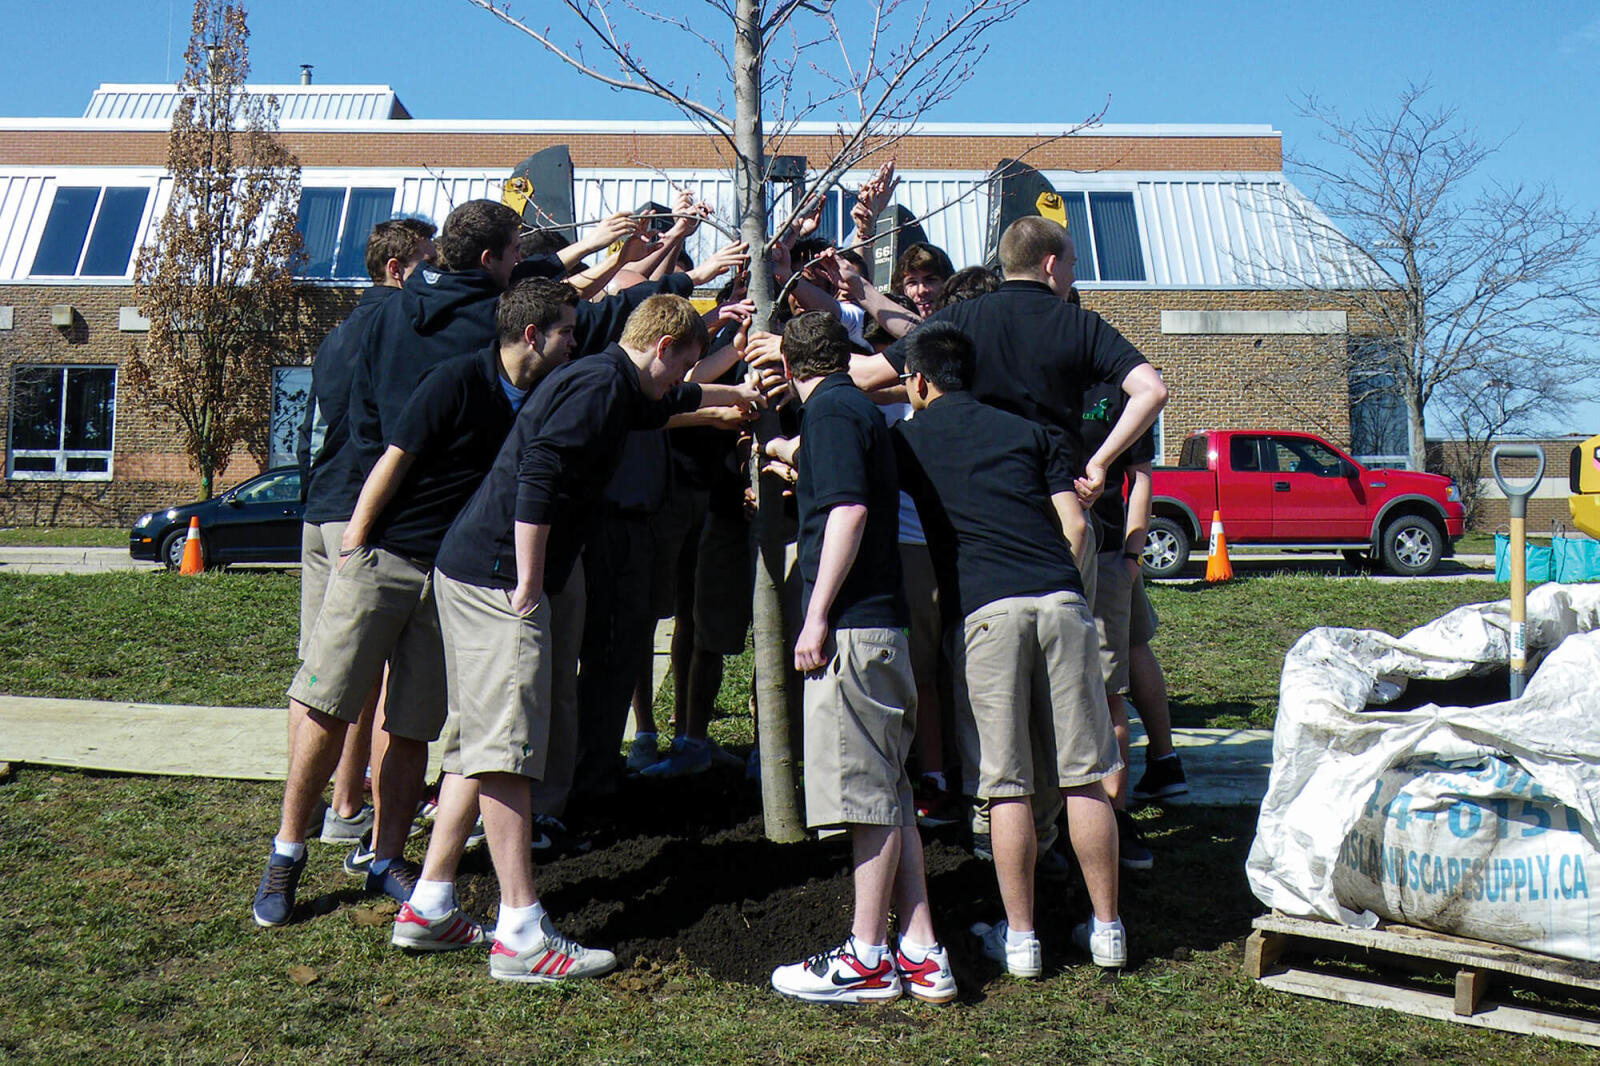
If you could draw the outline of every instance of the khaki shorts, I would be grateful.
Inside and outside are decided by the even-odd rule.
[[[532,612],[524,616],[512,611],[508,591],[459,582],[435,569],[435,593],[444,650],[449,711],[443,735],[442,770],[471,778],[484,773],[510,773],[536,779],[544,777],[550,734],[551,682],[550,616],[552,612],[548,596],[541,598]]]
[[[348,523],[342,520],[323,523],[303,523],[302,531],[300,631],[298,657],[303,660],[307,654],[310,638],[322,606],[330,574],[338,557],[342,538]]]
[[[737,655],[744,650],[751,621],[752,593],[752,550],[750,524],[741,516],[709,511],[700,534],[695,565],[693,616],[696,648],[722,655]]]
[[[904,588],[910,611],[909,641],[912,670],[919,688],[930,688],[936,685],[939,656],[942,639],[942,628],[937,583],[930,553],[925,544],[910,544],[902,542],[899,546]]]
[[[967,793],[984,799],[1035,794],[1040,786],[1077,787],[1103,779],[1122,767],[1107,708],[1092,619],[1081,596],[1061,591],[1041,596],[1004,598],[967,614],[956,645],[956,723]],[[1035,745],[1041,773],[1053,767],[1055,781],[1035,781]]]
[[[916,812],[905,762],[915,732],[916,694],[905,632],[890,628],[836,629],[833,655],[819,676],[805,678],[803,691],[806,813],[808,827],[834,830],[849,825],[916,826]]]
[[[1157,632],[1158,624],[1158,615],[1148,600],[1142,571],[1134,575],[1130,601],[1129,647],[1149,644]]]
[[[292,700],[346,722],[355,722],[388,661],[390,672],[385,708],[385,729],[398,737],[427,742],[437,739],[445,719],[446,701],[443,652],[430,569],[382,549],[363,545],[350,554],[331,574],[321,611],[309,639],[306,655],[287,693]]]
[[[1108,694],[1124,694],[1129,688],[1129,653],[1133,579],[1129,573],[1129,565],[1119,550],[1103,552],[1096,557],[1097,591],[1093,612],[1099,643],[1101,673]]]
[[[551,666],[550,671],[549,738],[544,773],[532,790],[532,813],[563,817],[575,778],[579,739],[578,665],[586,614],[586,584],[583,563],[578,559],[563,589],[546,597],[550,600]]]

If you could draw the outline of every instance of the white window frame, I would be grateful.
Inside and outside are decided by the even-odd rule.
[[[299,193],[303,197],[306,191],[341,191],[341,202],[338,220],[334,230],[334,242],[331,252],[331,269],[336,269],[343,247],[344,233],[354,191],[375,191],[382,190],[391,192],[391,219],[399,217],[397,205],[400,199],[399,190],[381,181],[363,185],[358,181],[350,181],[343,184],[336,183],[303,185]],[[305,274],[297,275],[301,281],[321,284],[370,285],[371,281],[364,267],[355,275],[341,276],[336,274],[322,275]],[[297,222],[300,206],[297,201],[296,208]]]
[[[274,367],[272,373],[270,406],[268,414],[269,424],[269,457],[268,468],[296,464],[297,458],[294,449],[304,412],[304,406],[291,424],[293,431],[289,440],[290,449],[286,454],[277,449],[276,429],[278,422],[277,404],[280,394],[280,380],[294,372],[304,372],[306,376],[306,404],[311,403],[310,384],[311,366],[302,364],[288,364]]]
[[[6,476],[8,480],[25,481],[109,481],[113,477],[116,424],[117,367],[111,364],[44,364],[19,362],[13,366],[11,379],[12,395],[7,431]],[[67,375],[74,370],[110,370],[112,374],[112,439],[107,449],[17,449],[12,447],[14,423],[16,415],[15,376],[18,371],[39,368],[61,370],[62,380],[59,438],[64,442],[67,419]],[[15,470],[15,459],[20,458],[50,458],[56,461],[57,470],[51,471]],[[69,458],[105,458],[105,471],[69,471],[64,469]]]
[[[87,181],[82,183],[59,181],[50,192],[50,204],[42,213],[44,221],[40,225],[39,236],[28,253],[29,271],[25,278],[45,281],[70,280],[102,284],[108,284],[119,278],[126,279],[132,274],[141,246],[141,237],[147,230],[155,196],[152,188],[137,181],[125,183]],[[54,206],[55,197],[62,189],[98,187],[98,193],[88,228],[80,245],[72,274],[37,274],[32,272],[31,263],[37,257],[44,230]],[[147,194],[128,259],[121,274],[85,276],[81,274],[88,249],[94,239],[107,191],[113,188],[122,189],[143,188]]]

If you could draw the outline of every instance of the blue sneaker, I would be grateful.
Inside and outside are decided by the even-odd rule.
[[[287,924],[292,916],[297,886],[306,864],[304,853],[297,861],[273,852],[270,856],[252,904],[252,916],[257,925],[263,927],[278,927]]]
[[[360,838],[343,860],[342,866],[345,873],[354,877],[366,877],[370,871],[370,867],[374,857],[372,834],[370,830]]]
[[[401,903],[408,901],[415,886],[421,871],[420,866],[402,859],[396,859],[391,861],[381,875],[369,868],[365,882],[365,890],[369,893],[381,893]]]
[[[641,778],[668,778],[703,773],[711,768],[711,751],[707,740],[698,740],[685,737],[675,737],[668,754],[653,764],[640,771]]]

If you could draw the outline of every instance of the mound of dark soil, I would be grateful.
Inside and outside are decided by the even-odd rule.
[[[594,838],[595,850],[540,868],[540,895],[563,929],[583,942],[615,949],[623,966],[682,958],[716,978],[765,985],[773,968],[836,944],[848,933],[852,899],[849,845],[843,838],[776,845],[763,838],[758,788],[736,771],[715,770],[696,777],[667,781],[628,781],[617,796],[574,817]],[[1248,920],[1261,909],[1240,888],[1251,823],[1248,812],[1197,809],[1174,817],[1170,835],[1178,850],[1153,842],[1165,870],[1123,877],[1123,914],[1132,934],[1135,960],[1184,948],[1208,948],[1248,932]],[[936,927],[958,970],[991,977],[999,968],[982,957],[966,930],[974,922],[1002,918],[992,865],[973,858],[964,847],[959,826],[922,833]],[[1081,880],[1040,887],[1036,918],[1048,954],[1070,952],[1070,929],[1089,912]],[[457,889],[468,912],[490,915],[499,895],[485,849],[478,850],[462,866]],[[1054,962],[1082,961],[1065,954]]]

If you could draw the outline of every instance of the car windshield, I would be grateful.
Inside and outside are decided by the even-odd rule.
[[[280,474],[266,476],[237,490],[233,499],[242,504],[297,502],[299,498],[299,471],[288,471]]]

